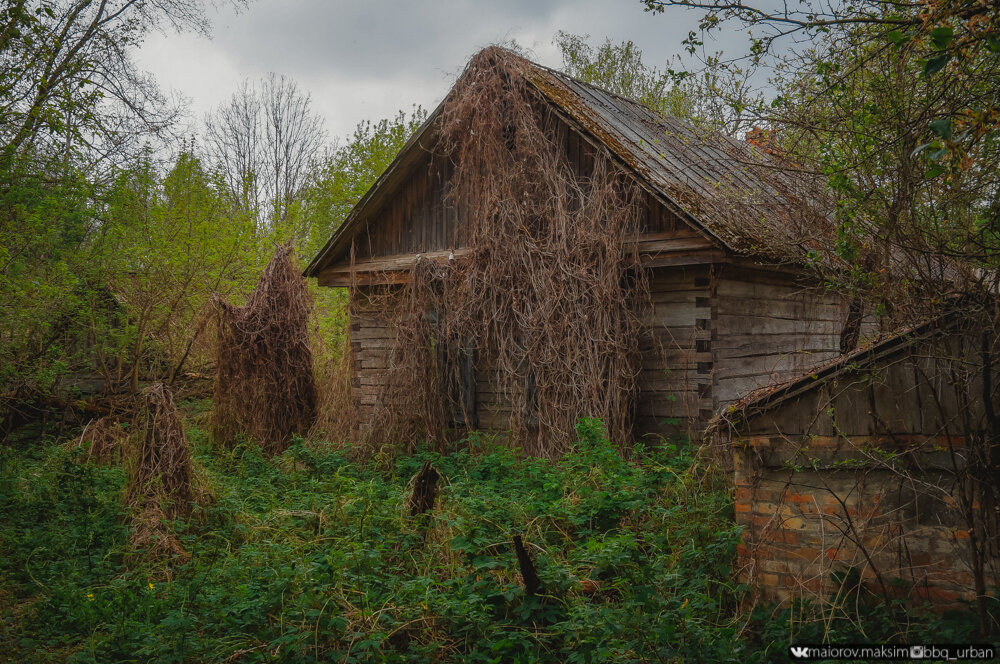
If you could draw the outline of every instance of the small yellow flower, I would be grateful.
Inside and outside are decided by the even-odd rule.
[[[682,609],[687,606],[689,602],[689,598],[686,598],[684,602],[681,607]]]
[[[154,585],[150,582],[149,581],[148,586],[149,590],[153,590],[154,589]]]
[[[86,597],[90,600],[93,601],[94,599],[94,594],[92,593],[88,593]]]

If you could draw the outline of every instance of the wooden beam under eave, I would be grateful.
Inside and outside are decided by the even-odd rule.
[[[338,287],[404,284],[409,282],[411,270],[418,259],[440,262],[459,260],[471,254],[471,250],[466,248],[414,254],[397,255],[360,259],[352,265],[341,263],[326,268],[317,275],[319,286]],[[706,239],[699,237],[670,238],[660,234],[641,237],[637,242],[643,265],[650,268],[670,266],[693,265],[722,262],[727,261],[727,254]]]
[[[376,285],[394,285],[410,283],[411,277],[410,270],[394,270],[385,272],[361,272],[353,275],[341,273],[322,273],[317,276],[317,284],[324,287],[378,286]]]
[[[644,267],[649,268],[673,266],[696,265],[719,263],[725,262],[728,257],[725,251],[715,249],[691,250],[690,251],[649,254],[642,255],[642,263]]]
[[[413,254],[396,255],[356,260],[353,265],[339,264],[327,268],[319,272],[317,277],[319,286],[340,287],[348,287],[352,285],[381,285],[404,284],[410,282],[410,273],[418,259],[442,263],[452,260],[459,260],[470,253],[470,249],[456,249]]]

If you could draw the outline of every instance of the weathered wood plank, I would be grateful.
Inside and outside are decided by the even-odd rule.
[[[357,341],[361,349],[392,349],[396,342],[396,338],[370,338]]]
[[[397,334],[394,329],[384,325],[371,324],[362,326],[357,329],[351,329],[349,334],[352,341],[372,340],[381,339],[395,339]]]
[[[691,252],[704,249],[716,249],[715,245],[703,236],[693,233],[663,232],[642,236],[635,241],[641,254],[648,255],[652,258],[657,254]]]
[[[822,320],[818,321],[783,318],[775,318],[768,316],[733,316],[720,314],[715,322],[715,326],[718,338],[733,334],[739,335],[758,334],[835,334],[839,335],[843,327],[843,321],[836,321]]]
[[[652,342],[662,347],[673,348],[693,348],[698,340],[709,339],[712,331],[707,327],[701,328],[696,324],[687,326],[669,325],[657,320],[649,330],[650,337],[645,338],[642,343]]]
[[[699,362],[713,362],[713,356],[711,352],[699,352],[693,347],[685,349],[679,349],[667,347],[659,348],[654,350],[651,346],[643,356],[641,364],[644,367],[655,367],[659,370],[671,369],[675,370],[693,367]]]
[[[696,268],[676,268],[668,270],[656,270],[651,272],[649,276],[649,287],[651,292],[662,292],[674,290],[690,290],[703,288],[695,285],[695,279],[707,273],[707,268],[700,266]]]
[[[793,299],[768,299],[745,297],[747,298],[719,298],[718,305],[718,316],[766,316],[772,318],[783,319],[825,321],[835,321],[843,325],[846,318],[846,308],[826,303],[812,302],[799,298]]]
[[[327,266],[316,275],[321,286],[349,286],[353,284],[407,283],[407,275],[398,273],[410,270],[417,260],[458,260],[470,253],[468,248],[446,248],[446,232],[442,224],[433,224],[430,243],[432,249],[421,254],[416,251],[398,254],[385,252],[399,250],[405,246],[400,235],[391,239],[377,240],[372,249],[374,253],[366,258],[356,259],[353,265],[345,260]],[[658,266],[709,263],[723,259],[724,255],[714,248],[713,244],[700,235],[673,233],[658,233],[635,240],[644,263],[652,267]],[[388,228],[390,232],[396,232],[389,222],[376,225],[380,229]]]
[[[686,303],[654,302],[652,308],[649,319],[654,324],[658,323],[662,326],[670,328],[677,327],[695,327],[697,319],[707,319],[710,314],[702,308]]]
[[[709,249],[670,253],[664,252],[657,254],[650,254],[648,259],[643,256],[643,266],[650,268],[687,265],[712,264],[724,262],[727,258],[727,254],[721,250]]]
[[[348,287],[357,286],[400,285],[408,283],[410,279],[409,272],[403,271],[389,271],[387,272],[363,272],[355,274],[345,273],[328,273],[317,277],[317,284],[324,287]]]
[[[785,373],[789,371],[800,374],[839,355],[839,352],[827,352],[820,353],[805,353],[767,354],[745,357],[726,357],[715,360],[715,373],[720,377],[726,377],[752,375],[772,375],[778,372]]]
[[[694,308],[700,300],[707,297],[707,295],[704,289],[697,290],[693,289],[691,290],[678,290],[651,294],[650,303],[655,307],[661,305],[686,305]]]
[[[720,303],[738,302],[749,300],[765,302],[778,301],[807,303],[811,305],[827,306],[842,309],[846,312],[847,305],[843,298],[835,294],[819,290],[810,290],[791,285],[778,285],[749,282],[736,284],[729,282],[722,282],[725,288],[721,284],[716,293]]]
[[[720,292],[724,292],[726,282],[735,283],[764,283],[779,286],[795,286],[801,288],[807,288],[821,285],[820,280],[810,273],[794,266],[762,266],[751,259],[732,257],[723,268],[719,275]]]
[[[793,333],[775,333],[777,334],[722,335],[712,341],[712,349],[718,351],[727,351],[728,355],[775,353],[793,352],[801,349],[806,350],[834,350],[839,349],[839,334],[810,334],[805,337],[806,342],[815,345],[813,349],[803,348],[804,335]]]

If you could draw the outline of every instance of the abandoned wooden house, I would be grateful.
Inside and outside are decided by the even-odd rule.
[[[900,597],[958,610],[967,602],[984,610],[1000,579],[1000,502],[996,487],[997,472],[996,417],[1000,402],[989,352],[983,353],[981,329],[965,318],[951,315],[846,355],[785,383],[757,391],[726,408],[710,426],[715,442],[734,449],[737,523],[745,526],[738,564],[742,576],[772,601],[799,598],[822,600],[832,595],[850,603],[860,582],[885,602]],[[845,570],[855,570],[855,577],[844,579]]]
[[[637,255],[648,284],[648,306],[641,307],[642,327],[630,426],[633,436],[687,434],[697,437],[713,414],[753,389],[780,381],[840,354],[849,308],[840,297],[818,290],[804,266],[829,242],[833,225],[807,203],[810,193],[766,154],[745,143],[659,115],[641,105],[493,47],[476,56],[463,76],[304,271],[324,286],[351,287],[350,338],[353,363],[353,396],[361,429],[372,416],[384,390],[398,336],[384,300],[374,294],[406,289],[417,263],[445,265],[471,260],[478,250],[469,230],[474,212],[455,191],[456,156],[442,145],[442,124],[466,80],[502,65],[505,86],[522,85],[557,159],[583,182],[610,175],[611,170],[634,183],[638,219],[624,239]],[[478,364],[465,371],[457,400],[463,404],[465,425],[503,431],[512,417],[509,395],[497,387],[496,371]],[[508,145],[516,128],[506,126]],[[603,155],[610,167],[596,166]],[[474,141],[467,150],[481,149]]]

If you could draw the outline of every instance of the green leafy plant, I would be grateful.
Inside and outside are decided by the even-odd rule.
[[[170,524],[191,559],[165,575],[161,565],[125,561],[129,530],[120,498],[126,478],[120,469],[90,464],[84,454],[49,444],[0,449],[0,594],[0,646],[20,662],[219,661],[238,655],[243,661],[506,661],[734,661],[747,659],[737,609],[743,590],[730,580],[738,535],[728,494],[718,475],[697,465],[684,442],[636,448],[626,460],[607,439],[600,421],[581,420],[571,452],[558,460],[528,459],[480,434],[449,455],[423,450],[386,466],[350,461],[350,450],[336,450],[295,438],[284,454],[270,459],[256,445],[241,443],[228,450],[213,449],[194,412],[187,429],[196,467],[217,497],[212,504],[196,506],[190,518]],[[421,527],[406,509],[411,477],[428,461],[441,473],[442,494]],[[519,534],[534,560],[542,588],[536,595],[526,594],[511,542]]]

